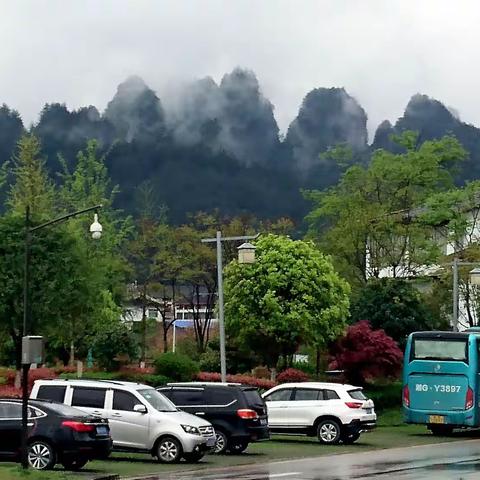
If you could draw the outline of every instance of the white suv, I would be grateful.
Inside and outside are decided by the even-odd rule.
[[[113,449],[119,451],[149,452],[163,463],[176,463],[183,457],[190,462],[198,462],[215,444],[215,432],[211,424],[205,420],[179,410],[171,401],[150,386],[128,382],[84,380],[57,380],[35,380],[30,398],[55,401],[78,408],[93,415],[108,419],[113,443]]]
[[[341,441],[346,444],[351,444],[359,438],[361,432],[375,428],[377,419],[372,400],[368,400],[363,393],[361,388],[342,384],[314,382],[304,382],[300,383],[288,383],[277,386],[264,393],[263,397],[267,405],[269,426],[272,433],[293,434],[303,434],[309,436],[317,436],[321,443],[330,444],[335,444]]]

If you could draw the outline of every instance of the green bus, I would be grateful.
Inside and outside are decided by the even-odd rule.
[[[480,384],[479,359],[480,331],[473,330],[462,332],[415,332],[409,336],[405,351],[403,373],[403,409],[406,423],[415,424],[425,424],[434,434],[443,435],[451,433],[454,428],[471,428],[480,426],[479,403]]]

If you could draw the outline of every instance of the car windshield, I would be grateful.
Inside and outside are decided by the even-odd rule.
[[[153,389],[138,390],[138,393],[154,408],[158,411],[163,412],[173,412],[178,410],[172,402],[167,398],[156,390],[152,388]]]

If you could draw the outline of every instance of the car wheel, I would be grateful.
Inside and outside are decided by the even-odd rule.
[[[30,466],[35,469],[40,470],[49,470],[53,468],[56,462],[56,455],[54,449],[47,443],[43,441],[34,441],[28,445],[28,461]]]
[[[343,443],[347,445],[351,445],[352,444],[360,438],[360,433],[358,432],[353,432],[355,433],[351,433],[343,435],[342,438]]]
[[[248,446],[248,441],[234,440],[233,440],[229,442],[228,446],[228,450],[233,454],[239,454],[246,450]]]
[[[317,429],[317,436],[320,442],[324,444],[335,444],[339,443],[341,436],[341,429],[338,421],[331,419],[327,419],[329,420],[324,420],[319,423]]]
[[[228,438],[226,434],[222,431],[220,430],[216,430],[215,432],[216,438],[216,442],[213,450],[215,454],[223,454],[227,450],[228,444]]]
[[[195,463],[202,459],[204,457],[205,453],[206,452],[191,452],[189,453],[184,453],[183,458],[189,463]]]
[[[73,458],[71,459],[65,459],[61,462],[66,471],[67,470],[72,471],[77,471],[81,469],[88,463],[88,459],[86,458]]]
[[[159,461],[163,463],[178,463],[182,456],[182,447],[179,441],[176,438],[168,436],[170,437],[165,437],[158,441],[156,451],[156,455]]]

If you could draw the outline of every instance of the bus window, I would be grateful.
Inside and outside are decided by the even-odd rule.
[[[420,338],[416,337],[413,342],[410,361],[415,360],[436,360],[459,361],[468,363],[468,343],[466,339]]]

